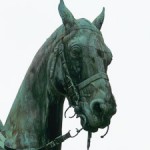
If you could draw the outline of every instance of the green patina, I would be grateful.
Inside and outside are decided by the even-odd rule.
[[[84,130],[88,131],[90,133],[95,132],[100,128],[106,128],[110,123],[111,118],[116,112],[116,105],[114,97],[112,93],[107,73],[107,68],[112,59],[112,54],[110,50],[105,44],[100,30],[103,24],[105,8],[102,12],[92,23],[84,18],[76,20],[70,11],[66,7],[63,0],[60,0],[59,11],[63,23],[48,39],[39,50],[35,56],[31,64],[21,85],[17,95],[8,116],[4,127],[0,127],[1,131],[6,138],[5,143],[6,146],[13,149],[37,149],[62,134],[62,123],[63,105],[65,97],[69,100],[69,105],[73,107],[77,116],[81,118],[81,124]],[[61,150],[61,144],[51,149],[56,150]]]

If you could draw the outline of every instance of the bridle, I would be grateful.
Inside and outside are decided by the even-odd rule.
[[[79,83],[78,85],[75,85],[70,75],[69,70],[67,65],[66,60],[64,53],[64,45],[62,41],[61,44],[60,44],[58,49],[59,51],[59,55],[60,55],[63,68],[63,70],[65,74],[64,80],[65,82],[65,86],[67,93],[67,98],[69,102],[69,106],[66,110],[65,112],[65,116],[66,118],[66,113],[70,107],[73,107],[74,108],[79,106],[80,99],[80,95],[78,91],[84,88],[91,83],[99,79],[102,79],[109,80],[107,74],[103,72],[100,72]],[[92,134],[89,130],[88,132],[87,149],[89,149],[90,145],[90,140],[92,136]],[[108,133],[109,127],[109,125],[106,132],[102,137],[101,135],[101,138],[105,138],[103,137]],[[78,136],[78,131],[81,131],[82,129],[78,130],[77,129],[77,134]],[[76,114],[73,116],[69,118],[73,118]]]
[[[62,67],[63,65],[63,70],[65,75],[64,79],[65,83],[65,88],[67,92],[67,95],[66,95],[70,105],[70,107],[73,107],[74,108],[79,105],[80,97],[80,95],[78,91],[84,88],[91,83],[99,79],[102,79],[109,80],[107,74],[103,72],[100,72],[92,76],[76,85],[74,83],[70,75],[69,70],[67,65],[66,60],[64,53],[64,46],[63,42],[61,42],[61,43],[58,48],[59,52],[59,56],[61,57]],[[62,41],[64,40],[60,40]]]
[[[65,75],[64,79],[65,83],[65,90],[67,91],[67,95],[66,95],[69,102],[69,106],[65,112],[65,116],[67,111],[70,107],[72,107],[74,108],[79,106],[80,99],[80,95],[78,91],[84,88],[91,83],[97,80],[102,78],[103,79],[108,80],[108,77],[106,73],[102,72],[100,72],[94,75],[83,81],[77,85],[75,85],[70,75],[69,70],[67,65],[66,60],[64,53],[64,48],[63,39],[61,39],[61,42],[57,45],[59,46],[54,49],[54,59],[50,69],[50,79],[52,79],[54,74],[55,68],[56,63],[58,55],[60,56],[63,68],[64,73]],[[70,133],[70,129],[65,135],[62,135],[57,137],[52,141],[51,141],[45,145],[39,148],[36,149],[39,150],[47,150],[52,148],[60,144],[69,138],[73,138],[77,136],[83,128],[79,129],[76,129],[76,133],[73,137]],[[90,140],[92,136],[92,133],[90,132],[88,132],[87,149],[89,149],[90,145]],[[17,150],[15,149],[10,148],[5,145],[4,148],[7,150]],[[106,132],[103,136],[100,137],[102,138],[107,134],[109,127],[109,125]]]
[[[100,72],[90,77],[76,85],[74,83],[70,75],[65,56],[64,48],[65,48],[63,41],[63,38],[62,38],[59,43],[57,48],[54,50],[55,56],[54,58],[55,62],[52,66],[51,69],[51,78],[52,78],[55,66],[56,61],[56,57],[60,56],[64,73],[65,90],[67,91],[67,95],[66,95],[69,102],[69,106],[66,110],[64,115],[66,118],[66,114],[70,107],[71,109],[71,107],[75,108],[79,106],[80,99],[80,95],[78,91],[85,88],[86,86],[95,81],[99,79],[102,79],[109,80],[107,74],[103,72]],[[90,140],[92,136],[92,133],[90,132],[88,132],[87,149],[89,149],[90,145]],[[108,133],[109,127],[109,125],[106,132],[103,136],[100,137],[102,138]],[[79,131],[77,128],[77,133],[74,137],[78,135],[78,134],[82,129],[82,127]],[[73,118],[76,114],[76,113],[71,117],[68,118]],[[59,55],[56,55],[57,54]]]
[[[65,88],[67,92],[67,98],[69,102],[70,106],[74,107],[78,105],[80,97],[76,87],[70,75],[69,70],[67,65],[66,60],[64,53],[64,45],[62,42],[59,46],[59,54],[61,58],[62,65],[65,76],[64,78],[65,84]]]

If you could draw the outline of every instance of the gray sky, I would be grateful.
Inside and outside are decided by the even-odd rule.
[[[86,18],[92,21],[101,11],[104,5],[106,8],[106,15],[102,30],[105,42],[111,50],[113,54],[113,60],[109,68],[108,73],[113,92],[117,102],[118,108],[118,112],[112,119],[109,134],[104,139],[100,139],[100,135],[105,134],[106,129],[97,131],[97,133],[93,134],[91,145],[91,150],[121,150],[149,150],[150,148],[149,140],[150,130],[150,123],[148,115],[150,114],[150,97],[149,93],[150,79],[150,73],[149,69],[150,61],[149,57],[150,55],[150,11],[149,7],[150,5],[148,0],[128,0],[124,1],[116,0],[111,1],[109,0],[64,0],[68,8],[69,8],[76,18]],[[26,72],[35,54],[40,47],[56,28],[62,23],[57,10],[59,1],[60,0],[6,0],[0,0],[0,71],[0,118],[4,123],[5,121],[17,92]],[[87,133],[83,131],[79,136],[64,143],[62,150],[77,149],[86,149]],[[79,119],[64,119],[63,126],[63,132],[66,133],[69,129],[73,129],[80,126]],[[65,108],[67,104],[65,103]]]

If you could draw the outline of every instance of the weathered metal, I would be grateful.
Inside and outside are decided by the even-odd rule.
[[[116,113],[116,104],[111,88],[107,74],[107,68],[112,59],[112,54],[110,50],[105,44],[100,30],[102,26],[104,18],[104,8],[102,12],[92,23],[84,18],[76,20],[72,14],[64,4],[63,0],[60,0],[59,11],[63,23],[47,40],[39,50],[35,56],[29,68],[21,85],[12,107],[8,116],[2,132],[6,136],[5,145],[8,147],[14,149],[37,149],[50,141],[52,141],[62,133],[62,123],[63,105],[65,97],[68,99],[70,107],[73,107],[77,116],[81,118],[81,124],[84,130],[88,131],[90,133],[95,132],[100,128],[104,128],[109,126],[111,117]],[[51,149],[54,150],[61,150],[61,144]]]

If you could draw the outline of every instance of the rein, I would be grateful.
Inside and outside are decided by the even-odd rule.
[[[77,136],[83,129],[84,128],[78,129],[76,127],[76,133],[75,135],[71,135],[70,132],[71,132],[70,130],[65,134],[57,137],[52,141],[51,141],[45,145],[39,148],[36,149],[39,150],[47,150],[52,148],[60,144],[66,140],[70,138],[73,138]],[[87,150],[89,150],[90,146],[90,145],[92,134],[91,132],[88,132],[87,146]],[[9,150],[18,150],[16,149],[10,148],[5,145],[4,144],[4,149]],[[103,136],[100,137],[103,138],[105,137],[108,132],[109,128],[109,125],[106,132]],[[2,134],[3,138],[3,143],[5,140],[5,138]]]
[[[48,150],[60,144],[66,140],[70,138],[73,138],[77,136],[83,128],[79,129],[76,128],[76,134],[75,135],[71,135],[70,133],[71,131],[70,130],[65,134],[57,137],[52,141],[51,141],[45,145],[39,148],[36,149],[39,150]],[[18,150],[16,149],[10,148],[5,145],[4,148],[4,149],[9,150]]]

